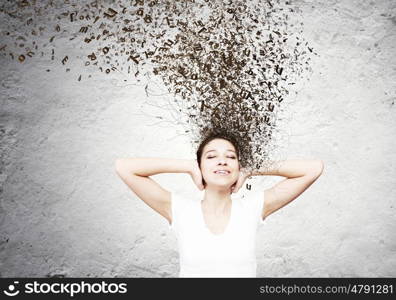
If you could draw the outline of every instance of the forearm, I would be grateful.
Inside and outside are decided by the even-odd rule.
[[[131,173],[141,176],[149,176],[158,174],[163,173],[189,173],[192,167],[192,160],[184,159],[160,158],[121,158],[116,160],[116,170],[119,171]]]
[[[277,161],[273,162],[269,168],[257,170],[253,170],[250,174],[250,176],[264,175],[268,175],[281,176],[290,178],[313,174],[311,175],[317,175],[321,173],[323,169],[323,162],[320,160],[300,160],[294,159],[292,160],[287,160]]]

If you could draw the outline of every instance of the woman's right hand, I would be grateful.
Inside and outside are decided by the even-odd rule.
[[[193,160],[191,161],[192,163],[191,168],[189,173],[191,176],[193,181],[200,191],[204,190],[204,186],[202,180],[202,174],[198,164],[197,160]]]

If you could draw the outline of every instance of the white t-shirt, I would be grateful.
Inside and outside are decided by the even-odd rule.
[[[177,238],[178,244],[180,268],[179,277],[256,277],[256,239],[257,231],[264,223],[262,217],[262,213],[264,205],[264,190],[260,191],[256,190],[247,190],[242,194],[231,194],[232,203],[231,212],[231,216],[225,230],[222,234],[213,234],[206,225],[204,219],[200,201],[203,199],[203,194],[198,196],[193,199],[177,193],[172,193],[172,222],[169,226],[175,233]]]

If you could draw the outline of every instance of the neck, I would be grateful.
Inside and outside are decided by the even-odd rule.
[[[229,191],[227,190],[215,190],[208,188],[210,189],[206,188],[204,196],[203,203],[206,203],[206,207],[207,207],[209,211],[211,211],[215,213],[220,213],[224,211],[231,203],[231,195]]]

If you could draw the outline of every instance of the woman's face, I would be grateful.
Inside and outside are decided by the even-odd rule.
[[[206,144],[203,150],[201,158],[201,172],[207,186],[216,186],[226,188],[230,188],[237,180],[239,176],[239,162],[236,153],[236,149],[228,140],[220,139],[215,139]],[[219,170],[226,170],[226,173],[218,173]]]

